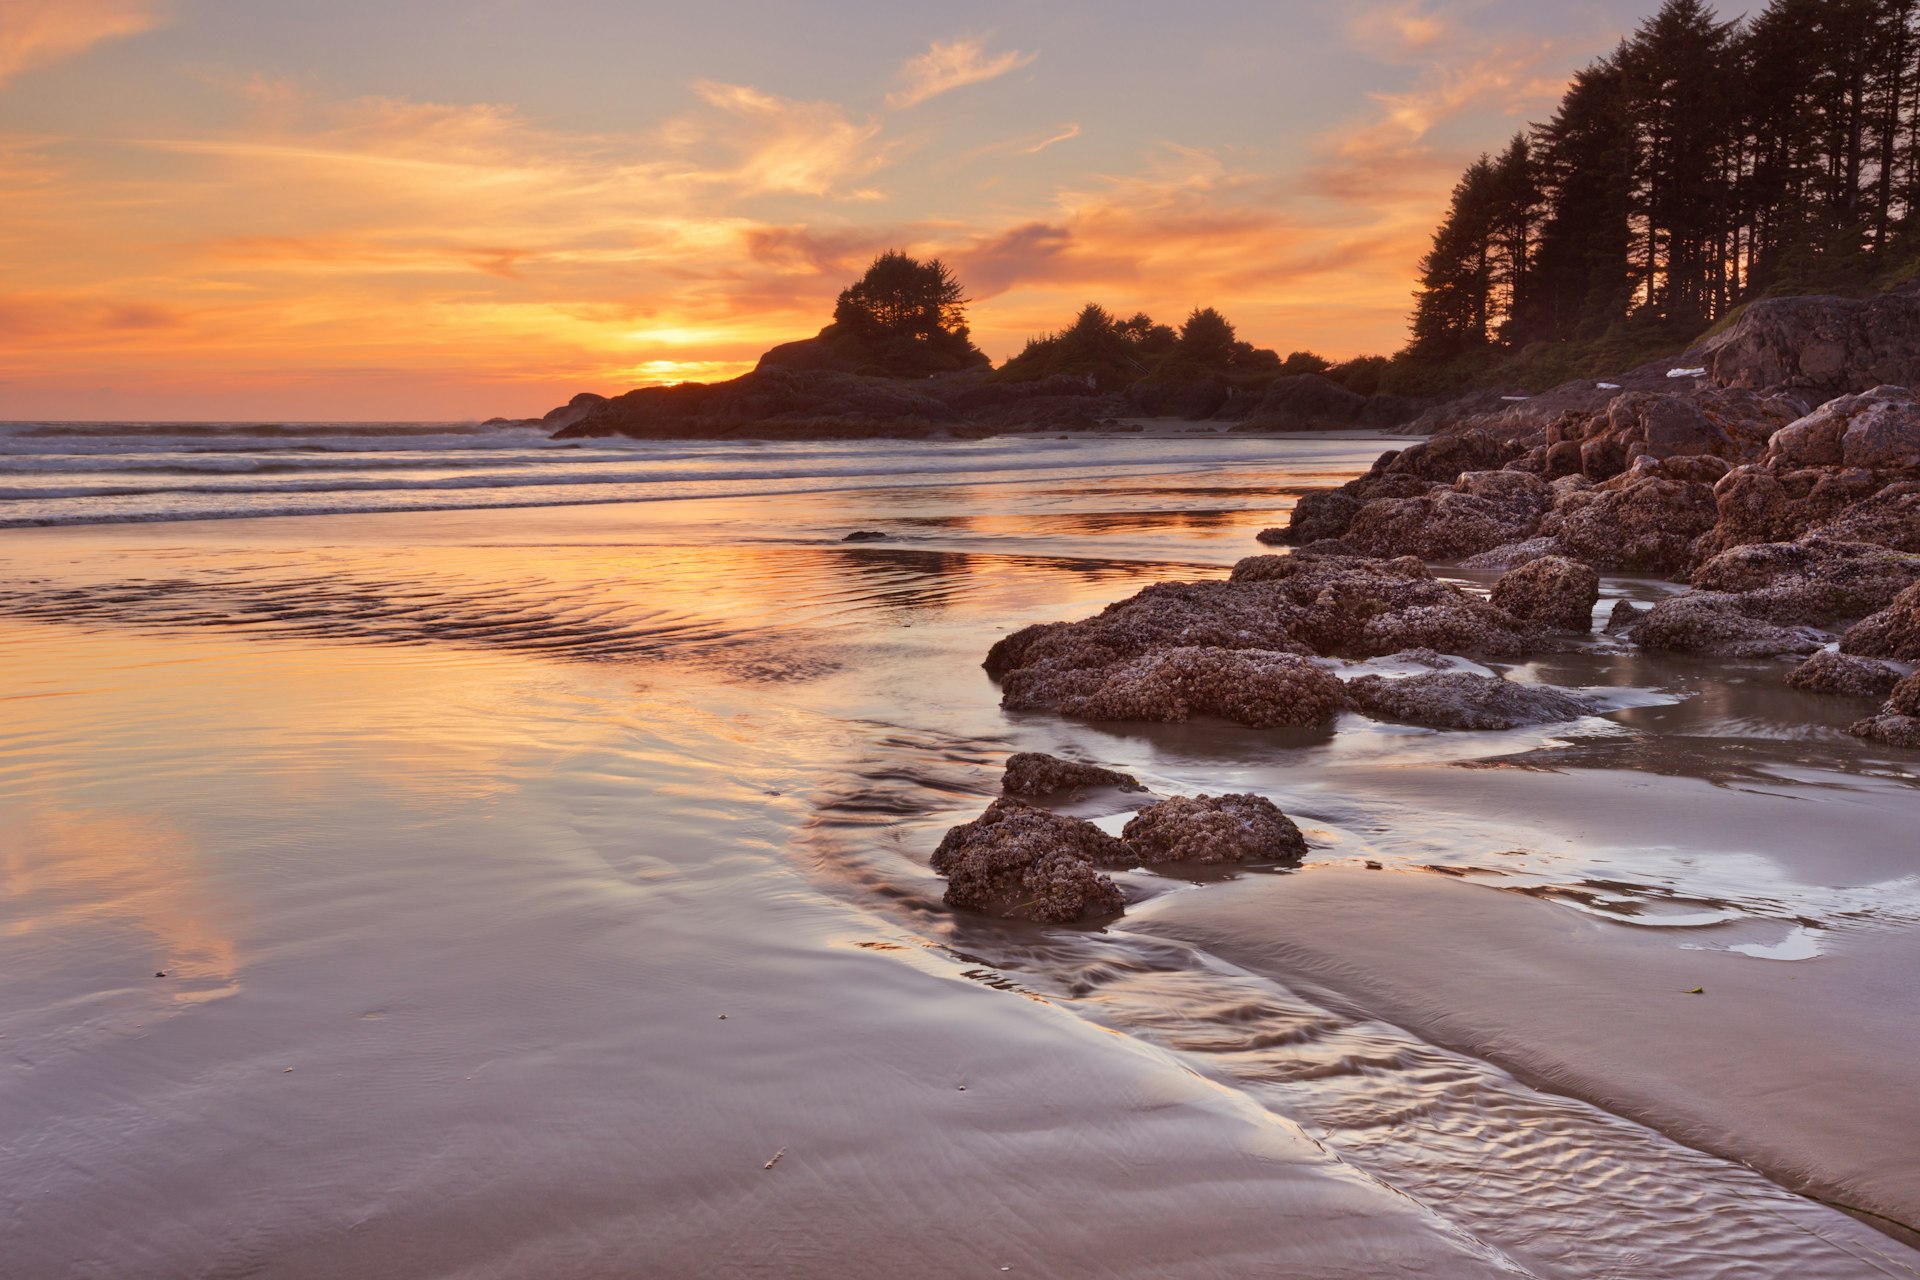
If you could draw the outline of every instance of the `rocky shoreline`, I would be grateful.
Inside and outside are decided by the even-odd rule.
[[[1871,342],[1800,298],[1785,310],[1813,321],[1796,329],[1763,305],[1711,351],[1708,376],[1678,378],[1667,392],[1613,388],[1606,403],[1538,421],[1510,410],[1458,420],[1430,439],[1382,455],[1364,477],[1300,500],[1287,526],[1260,535],[1289,553],[1249,556],[1225,580],[1158,583],[1088,619],[1030,625],[996,642],[984,661],[1008,708],[1096,721],[1179,721],[1206,716],[1264,730],[1330,734],[1343,713],[1452,731],[1573,722],[1600,709],[1584,692],[1506,680],[1473,660],[1520,660],[1580,643],[1594,631],[1603,574],[1661,578],[1686,586],[1643,611],[1622,603],[1603,624],[1609,642],[1648,651],[1780,663],[1779,680],[1799,690],[1880,704],[1848,732],[1895,749],[1920,749],[1920,400],[1912,389],[1863,381],[1912,359],[1920,324],[1906,331],[1898,361],[1887,336]],[[1015,800],[1001,800],[981,820],[950,833],[934,866],[950,876],[950,905],[1057,922],[1112,917],[1124,898],[1098,868],[1155,862],[1137,843]],[[1253,797],[1204,798],[1149,807],[1171,825],[1219,817]],[[1305,845],[1250,837],[1220,861],[1298,862]],[[1433,564],[1502,573],[1487,593],[1435,574]]]

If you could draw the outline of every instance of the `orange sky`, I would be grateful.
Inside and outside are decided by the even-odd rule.
[[[1606,47],[1639,7],[1611,0],[1540,17],[1507,0],[1276,6],[1254,17],[1221,0],[1219,22],[1168,34],[1124,5],[1024,19],[1016,6],[982,29],[952,30],[872,5],[822,4],[810,29],[771,7],[718,2],[704,19],[588,0],[423,1],[402,17],[358,0],[242,6],[227,0],[5,0],[0,28],[0,418],[449,418],[540,413],[576,392],[739,373],[768,345],[816,331],[840,288],[882,247],[945,256],[971,291],[976,340],[998,360],[1090,301],[1175,321],[1196,304],[1220,307],[1256,343],[1341,356],[1400,345],[1413,268],[1461,166],[1549,108],[1571,69]]]

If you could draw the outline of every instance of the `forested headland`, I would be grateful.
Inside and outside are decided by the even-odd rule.
[[[1388,378],[1401,391],[1438,390],[1503,370],[1533,385],[1615,369],[1683,347],[1752,298],[1782,294],[1870,292],[1920,271],[1920,0],[1776,0],[1747,20],[1723,21],[1702,0],[1670,0],[1611,52],[1577,74],[1554,115],[1468,166],[1422,264],[1410,343]]]

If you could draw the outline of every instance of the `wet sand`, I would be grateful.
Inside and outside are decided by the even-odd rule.
[[[1441,736],[1346,719],[1330,738],[1202,726],[1098,727],[1002,712],[978,662],[990,640],[1026,621],[1084,615],[1156,578],[1219,573],[1304,489],[1340,472],[1316,466],[568,508],[11,531],[0,544],[0,966],[0,1239],[11,1275],[1209,1275],[1864,1276],[1920,1274],[1920,1252],[1797,1191],[1920,1222],[1912,959],[1920,910],[1916,761],[1841,736],[1848,708],[1777,691],[1786,668],[1656,664],[1596,647],[1518,673],[1614,691],[1620,710],[1573,727]],[[1162,793],[1256,789],[1296,816],[1317,848],[1301,874],[1126,878],[1138,902],[1108,931],[1060,930],[952,916],[925,861],[941,829],[985,804],[1008,752],[1055,749],[1128,768]],[[873,527],[896,541],[845,547],[846,531]],[[1090,817],[1140,801],[1092,797]]]

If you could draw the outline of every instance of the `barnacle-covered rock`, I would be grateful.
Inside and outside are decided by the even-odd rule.
[[[1203,864],[1248,863],[1299,863],[1308,847],[1296,824],[1268,799],[1248,794],[1230,794],[1217,797],[1204,796],[1172,798],[1138,812],[1124,827],[1122,840],[1143,862]]]
[[[1124,894],[1098,867],[1130,865],[1134,859],[1123,844],[1091,824],[1005,798],[994,801],[980,818],[949,830],[932,856],[932,868],[948,878],[945,902],[953,907],[1004,916],[1017,916],[1048,923],[1066,923],[1118,914],[1124,906]]]

